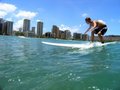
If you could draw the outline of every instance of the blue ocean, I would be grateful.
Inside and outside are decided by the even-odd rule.
[[[97,44],[90,47],[89,46],[88,41],[63,40],[55,39],[47,39],[33,38],[29,38],[10,36],[0,36],[0,90],[120,90],[120,42],[107,42],[107,44],[103,45],[101,45]],[[65,46],[51,45],[43,43],[44,42],[50,42],[55,43],[64,44],[68,45],[68,47]]]

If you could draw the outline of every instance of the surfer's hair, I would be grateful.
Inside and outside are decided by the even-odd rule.
[[[92,21],[90,17],[86,17],[85,20],[85,21],[90,22]]]

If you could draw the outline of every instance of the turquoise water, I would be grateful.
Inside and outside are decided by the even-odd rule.
[[[0,90],[120,90],[120,42],[115,42],[113,45],[113,43],[103,46],[85,49],[61,47],[56,46],[52,46],[40,43],[43,41],[51,42],[64,43],[79,43],[83,44],[88,42],[82,41],[60,40],[51,39],[47,39],[25,38],[15,37],[5,36],[0,36]]]

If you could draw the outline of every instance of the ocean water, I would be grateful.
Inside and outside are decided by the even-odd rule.
[[[80,41],[64,40],[50,39],[28,38],[18,37],[4,36],[0,36],[0,90],[120,90],[120,42],[111,42],[104,45],[100,45],[93,47],[89,47],[88,42],[86,41]],[[88,47],[90,48],[76,47],[78,48],[70,47],[66,47],[56,46],[44,44],[41,42],[52,42],[57,43],[74,44],[78,44],[87,45],[84,47]]]

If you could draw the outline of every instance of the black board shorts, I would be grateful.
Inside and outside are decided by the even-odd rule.
[[[100,28],[98,27],[94,29],[94,33],[97,34],[98,34],[99,31],[101,31],[101,34],[104,35],[105,34],[107,30],[107,26],[106,26],[102,28]]]

